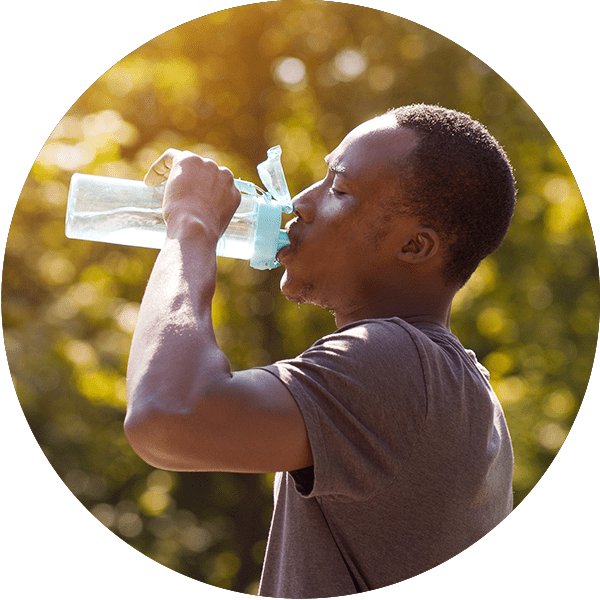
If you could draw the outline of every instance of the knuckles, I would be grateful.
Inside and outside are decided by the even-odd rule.
[[[219,167],[213,160],[202,157],[188,151],[182,152],[178,162],[182,168],[204,171],[208,173],[216,173]]]
[[[219,165],[213,160],[188,151],[182,151],[170,149],[166,152],[172,157],[171,178],[171,186],[176,185],[180,192],[184,190],[202,194],[207,194],[213,197],[220,196],[230,196],[237,206],[241,199],[241,195],[234,183],[234,175],[230,169]]]
[[[219,171],[224,183],[229,185],[233,185],[234,179],[233,172],[232,174],[231,170],[226,167],[218,167]]]
[[[178,162],[182,170],[190,170],[190,172],[194,172],[198,175],[218,181],[221,185],[228,186],[234,185],[234,176],[230,169],[226,167],[220,166],[213,160],[184,150],[180,155]]]

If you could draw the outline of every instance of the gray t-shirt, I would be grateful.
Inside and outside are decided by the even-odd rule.
[[[284,598],[310,598],[340,596],[388,586],[419,574],[446,561],[479,540],[512,511],[513,453],[503,411],[490,385],[488,373],[449,331],[430,323],[410,324],[398,318],[359,321],[323,338],[299,356],[264,368],[286,384],[304,416],[314,460],[313,467],[275,475],[275,505],[259,591],[260,596]]]

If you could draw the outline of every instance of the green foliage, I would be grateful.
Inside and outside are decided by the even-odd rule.
[[[560,150],[532,111],[504,81],[475,57],[433,32],[392,15],[351,5],[292,0],[246,6],[219,12],[175,28],[131,53],[98,79],[67,112],[42,149],[23,188],[9,234],[4,267],[3,318],[7,354],[17,393],[33,433],[56,471],[82,503],[107,527],[145,554],[179,572],[217,586],[248,592],[256,590],[271,510],[271,477],[221,474],[175,474],[153,470],[134,455],[123,436],[126,360],[140,302],[156,251],[68,240],[64,236],[64,216],[69,177],[75,171],[138,179],[167,146],[191,149],[230,167],[237,176],[257,181],[255,168],[271,145],[280,144],[291,191],[296,193],[325,174],[323,158],[355,125],[394,106],[415,102],[437,103],[469,113],[489,127],[513,160],[520,196],[511,232],[499,252],[486,260],[456,300],[452,329],[488,368],[506,412],[515,446],[515,499],[520,503],[549,466],[573,423],[590,375],[598,329],[598,283],[597,260],[590,224],[576,184]],[[322,310],[288,303],[278,293],[279,272],[257,272],[242,263],[221,258],[214,312],[217,337],[236,370],[292,356],[335,327],[331,316]]]

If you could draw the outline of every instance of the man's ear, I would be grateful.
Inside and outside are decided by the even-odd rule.
[[[438,234],[433,229],[421,227],[413,233],[413,234],[403,245],[397,254],[398,259],[402,262],[410,264],[418,264],[430,259],[436,254],[439,249],[440,243]]]

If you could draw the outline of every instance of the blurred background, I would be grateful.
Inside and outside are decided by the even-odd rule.
[[[271,145],[282,145],[284,169],[293,195],[325,174],[324,156],[356,125],[394,106],[417,102],[437,103],[468,113],[485,124],[505,148],[514,165],[520,194],[512,227],[502,249],[485,261],[455,302],[451,328],[490,370],[495,388],[505,410],[515,449],[515,501],[518,506],[545,472],[567,436],[587,386],[597,340],[599,304],[597,259],[589,219],[570,169],[548,131],[517,93],[476,57],[436,33],[393,15],[352,5],[290,0],[239,7],[206,16],[171,30],[134,51],[104,74],[66,113],[39,154],[22,191],[8,237],[3,275],[2,310],[6,351],[17,394],[32,431],[54,469],[77,498],[107,527],[136,549],[177,572],[216,586],[248,593],[256,591],[272,507],[271,475],[177,474],[152,469],[133,454],[123,435],[126,360],[137,311],[157,251],[71,240],[63,236],[68,181],[74,171],[138,179],[167,146],[188,149],[210,157],[231,168],[235,175],[259,183],[255,168]],[[248,368],[294,355],[336,327],[331,316],[324,310],[291,304],[279,295],[280,270],[260,272],[239,261],[219,259],[219,281],[213,309],[217,336],[234,369]]]

